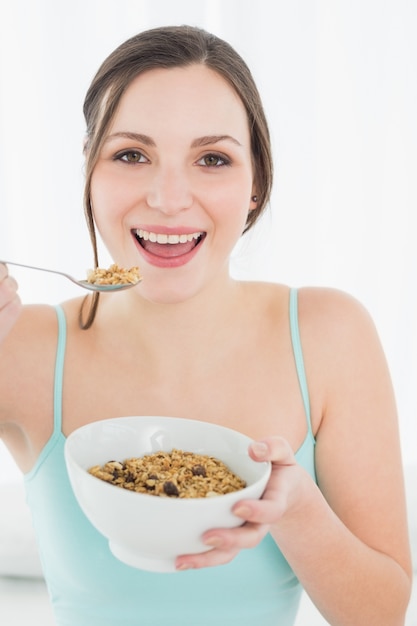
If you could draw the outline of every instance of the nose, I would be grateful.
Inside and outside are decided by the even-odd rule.
[[[192,195],[190,185],[187,174],[180,167],[169,165],[161,165],[156,168],[150,181],[147,193],[147,203],[149,207],[160,211],[168,215],[174,215],[190,207],[192,203]]]

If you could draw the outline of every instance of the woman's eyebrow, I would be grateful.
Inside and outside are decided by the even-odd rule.
[[[132,140],[137,141],[147,146],[156,147],[156,143],[150,136],[140,133],[128,131],[120,131],[111,134],[106,138],[106,142],[119,138],[131,139]],[[230,141],[236,145],[241,147],[242,145],[239,141],[232,136],[228,135],[206,135],[192,140],[191,148],[202,147],[224,141]]]
[[[119,138],[131,139],[152,147],[155,147],[156,145],[155,141],[150,137],[144,134],[134,132],[126,131],[116,132],[111,134],[106,137],[105,142],[111,141],[111,140]]]
[[[239,146],[243,146],[238,140],[233,137],[229,135],[207,135],[195,139],[191,144],[192,148],[198,147],[202,147],[207,145],[217,143],[223,141],[230,141]]]

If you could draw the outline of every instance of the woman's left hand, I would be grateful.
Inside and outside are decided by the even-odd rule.
[[[181,570],[221,565],[230,561],[243,549],[256,547],[269,531],[272,525],[276,524],[292,507],[296,506],[299,500],[305,472],[297,463],[293,452],[288,442],[283,437],[271,437],[260,441],[254,442],[249,449],[250,456],[257,461],[272,461],[271,475],[262,498],[258,500],[241,500],[233,507],[233,513],[244,520],[244,524],[240,527],[229,529],[224,528],[207,531],[203,536],[204,543],[214,549],[207,552],[196,554],[179,556],[176,561],[176,569]]]

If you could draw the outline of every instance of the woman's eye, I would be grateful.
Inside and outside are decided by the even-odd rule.
[[[197,163],[201,165],[208,167],[217,167],[231,164],[230,161],[225,157],[221,156],[217,154],[205,154]]]
[[[126,151],[119,153],[115,156],[115,160],[120,160],[127,163],[132,164],[143,163],[148,161],[141,152],[133,150],[128,150],[130,151]]]

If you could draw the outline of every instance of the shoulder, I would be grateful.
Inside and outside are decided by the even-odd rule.
[[[333,376],[337,377],[352,368],[358,369],[360,363],[364,366],[375,359],[384,360],[382,348],[374,322],[366,307],[353,296],[345,292],[329,288],[321,288],[308,287],[299,289],[298,296],[299,326],[303,345],[308,357],[314,360],[329,380]]]
[[[366,310],[362,303],[352,295],[344,291],[333,288],[308,286],[309,287],[302,287],[298,289],[298,299],[301,305],[304,310],[313,314],[326,315],[334,316],[336,313],[338,317],[342,314],[349,316],[353,314],[367,315]]]
[[[30,351],[31,347],[44,340],[49,335],[56,334],[56,313],[53,306],[48,305],[24,305],[18,319],[14,326],[0,348],[3,360],[8,353],[23,350],[25,345]]]
[[[311,287],[305,287],[298,290],[298,306],[300,325],[306,333],[310,333],[331,339],[336,337],[340,340],[352,338],[352,334],[373,333],[375,329],[373,321],[369,313],[363,304],[350,294],[333,288]]]
[[[356,402],[370,405],[378,389],[383,387],[387,394],[381,403],[392,406],[392,393],[390,377],[383,348],[373,320],[365,306],[353,296],[345,292],[330,288],[306,287],[298,290],[298,319],[301,341],[309,388],[315,432],[319,431],[324,414],[342,415],[347,412],[347,407],[352,408],[354,397]],[[363,411],[358,409],[357,415]]]
[[[36,396],[42,394],[44,389],[50,385],[53,375],[58,334],[58,326],[56,310],[52,305],[24,305],[18,319],[9,333],[0,346],[0,422],[22,411],[23,404],[28,404],[36,401]]]
[[[22,308],[19,318],[0,346],[0,422],[18,422],[21,418],[29,404],[35,405],[38,395],[42,394],[42,381],[51,377],[49,372],[53,369],[54,351],[54,343],[56,343],[56,316],[53,308],[45,305],[30,305]]]
[[[298,315],[300,330],[306,338],[341,338],[351,333],[371,332],[374,327],[372,319],[364,305],[353,296],[343,291],[332,288],[320,287],[302,287],[292,290],[288,285],[269,283],[248,283],[251,299],[256,299],[265,310],[280,311],[287,317],[290,306],[290,291],[296,292]]]
[[[5,344],[12,345],[15,349],[23,340],[32,346],[46,339],[50,338],[56,341],[58,322],[57,308],[64,310],[66,320],[68,325],[73,325],[78,323],[78,316],[82,303],[82,298],[71,299],[56,306],[44,304],[36,304],[24,305],[16,323],[6,340]]]
[[[353,415],[359,418],[363,425],[366,421],[365,416],[378,416],[382,423],[382,414],[395,415],[395,402],[390,374],[383,347],[372,317],[362,303],[347,293],[333,289],[313,288],[302,288],[299,292],[299,322],[301,339],[316,417],[316,425],[321,424],[323,416],[332,415],[331,423],[345,421],[347,433],[352,426]],[[377,426],[370,417],[369,422]]]
[[[18,320],[0,346],[0,379],[4,380],[18,374],[35,364],[40,362],[42,354],[46,354],[51,346],[56,343],[57,329],[57,317],[54,307],[46,305],[26,305],[22,309]],[[0,382],[0,391],[2,386]]]
[[[58,323],[58,318],[57,309],[60,308],[65,314],[66,325],[72,328],[78,326],[78,317],[82,304],[83,298],[77,298],[63,302],[58,306],[42,304],[33,304],[23,306],[18,319],[14,326],[5,340],[0,346],[1,361],[5,359],[7,354],[20,354],[22,351],[27,359],[33,351],[38,349],[45,350],[49,344],[55,345],[57,341]]]

